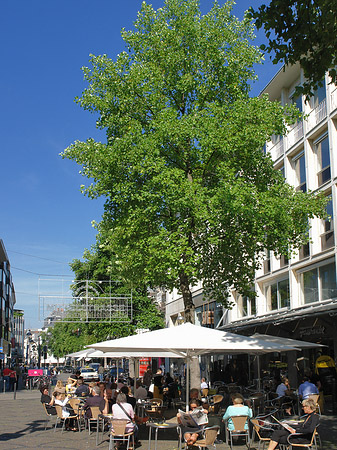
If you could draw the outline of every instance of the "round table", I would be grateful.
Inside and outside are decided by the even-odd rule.
[[[149,433],[148,450],[152,449],[151,448],[151,444],[152,430],[153,428],[155,431],[155,450],[157,450],[157,444],[158,430],[161,429],[171,429],[176,428],[178,435],[179,442],[178,446],[179,450],[181,450],[181,429],[179,424],[177,423],[165,422],[161,423],[153,422],[147,422],[147,424],[146,424],[149,428]]]

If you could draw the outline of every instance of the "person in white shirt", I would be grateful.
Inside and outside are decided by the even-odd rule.
[[[134,412],[133,408],[131,404],[127,403],[126,399],[126,395],[123,393],[119,393],[116,399],[116,403],[112,405],[112,411],[113,419],[126,419],[130,422],[127,423],[125,431],[128,432],[134,431],[135,436],[135,440],[137,440],[137,435],[138,429],[137,425],[133,422],[134,420]]]
[[[202,378],[201,381],[201,390],[203,389],[207,389],[209,388],[205,378]]]

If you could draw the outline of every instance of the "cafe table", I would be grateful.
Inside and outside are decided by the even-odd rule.
[[[158,432],[159,429],[165,430],[169,429],[173,429],[175,428],[177,430],[179,442],[178,443],[178,449],[181,450],[181,430],[180,425],[176,422],[177,423],[171,422],[147,422],[146,426],[149,427],[149,433],[148,450],[151,450],[152,430],[156,431],[155,432],[155,445],[154,450],[157,450],[157,446]]]

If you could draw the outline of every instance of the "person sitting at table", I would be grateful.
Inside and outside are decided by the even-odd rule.
[[[241,394],[237,393],[232,395],[232,399],[233,405],[228,406],[224,415],[222,419],[224,422],[228,421],[227,426],[228,430],[235,430],[234,425],[231,417],[236,416],[246,416],[251,419],[252,415],[252,411],[250,407],[244,405],[244,400]],[[245,430],[248,430],[248,419],[245,424]]]
[[[57,380],[55,387],[53,392],[58,392],[62,394],[65,394],[66,393],[66,389],[62,381],[63,380]]]
[[[130,388],[127,386],[123,386],[120,391],[121,393],[125,394],[127,403],[131,404],[132,408],[134,409],[136,405],[136,400],[131,394]]]
[[[137,437],[138,433],[138,428],[134,421],[134,411],[131,404],[127,403],[126,395],[120,392],[117,396],[116,403],[112,405],[112,411],[113,419],[125,419],[129,421],[126,425],[125,432],[128,433],[133,431],[135,438],[135,446],[139,446]]]
[[[68,394],[73,393],[75,389],[75,387],[77,383],[77,379],[75,380],[69,377],[67,381],[67,383],[65,387],[67,395]]]
[[[103,414],[111,414],[112,412],[112,405],[115,404],[116,401],[112,394],[112,390],[108,388],[106,388],[104,392],[104,396],[105,406],[103,412]]]
[[[298,393],[300,399],[305,399],[309,397],[310,395],[315,394],[319,394],[319,391],[316,385],[310,382],[309,378],[306,375],[302,380],[302,384],[299,386]]]
[[[203,427],[202,425],[198,426],[196,425],[195,429],[190,427],[181,426],[182,434],[183,437],[188,446],[193,446],[202,432],[203,431]],[[187,412],[191,413],[195,408],[201,407],[201,403],[199,399],[191,399],[189,405],[189,411]],[[181,414],[177,412],[177,420],[179,424],[182,424],[181,418]],[[202,409],[205,414],[208,414],[208,411],[206,409]]]
[[[277,398],[274,400],[280,401],[282,406],[282,404],[286,404],[284,410],[287,415],[291,415],[292,411],[291,404],[289,403],[292,403],[293,395],[288,378],[286,377],[282,377],[281,383],[277,386],[276,390]]]
[[[50,405],[51,399],[50,394],[49,396],[48,386],[45,385],[40,388],[41,396],[41,400],[40,398],[41,403],[45,404],[47,412],[52,415],[56,415],[57,413],[55,407]]]
[[[104,398],[100,396],[100,389],[97,385],[92,388],[92,397],[87,397],[87,398],[83,406],[83,407],[85,411],[85,417],[89,420],[92,416],[91,409],[89,408],[94,407],[99,407],[100,411],[103,412],[105,406],[105,402]]]
[[[102,381],[100,382],[98,382],[98,386],[100,389],[100,396],[103,397],[104,397],[105,385],[106,384]]]
[[[70,416],[75,416],[75,412],[74,411],[70,405],[68,405],[69,398],[63,394],[58,392],[53,392],[53,394],[52,398],[50,402],[50,406],[57,405],[61,406],[62,408],[62,418],[66,419]],[[66,425],[66,429],[69,429],[73,431],[78,431],[78,430],[75,426],[75,419],[69,419],[69,421]]]
[[[88,396],[89,394],[89,386],[84,383],[83,377],[80,377],[77,381],[77,387],[75,391],[75,395],[78,396]]]
[[[142,386],[142,385],[140,381],[141,380],[137,380],[136,384],[136,388],[135,397],[136,401],[141,400],[145,400],[148,396],[148,394],[146,388]]]
[[[299,444],[303,443],[310,443],[312,438],[312,434],[319,423],[319,416],[315,413],[316,407],[315,401],[311,398],[303,400],[302,404],[304,411],[306,415],[303,422],[299,424],[291,425],[290,431],[284,428],[279,430],[275,430],[272,434],[270,438],[271,439],[267,450],[273,450],[280,444],[288,444],[288,435],[296,433],[300,433],[300,435],[293,437],[290,442]]]

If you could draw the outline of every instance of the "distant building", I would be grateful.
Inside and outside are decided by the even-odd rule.
[[[1,365],[9,363],[11,358],[11,347],[15,348],[14,333],[14,306],[16,302],[14,286],[10,269],[10,262],[3,242],[0,238],[0,361]]]
[[[14,344],[12,347],[12,353],[11,351],[12,358],[12,362],[21,363],[24,361],[24,339],[25,335],[24,328],[24,311],[22,310],[14,309],[14,328],[13,332],[14,336]]]

